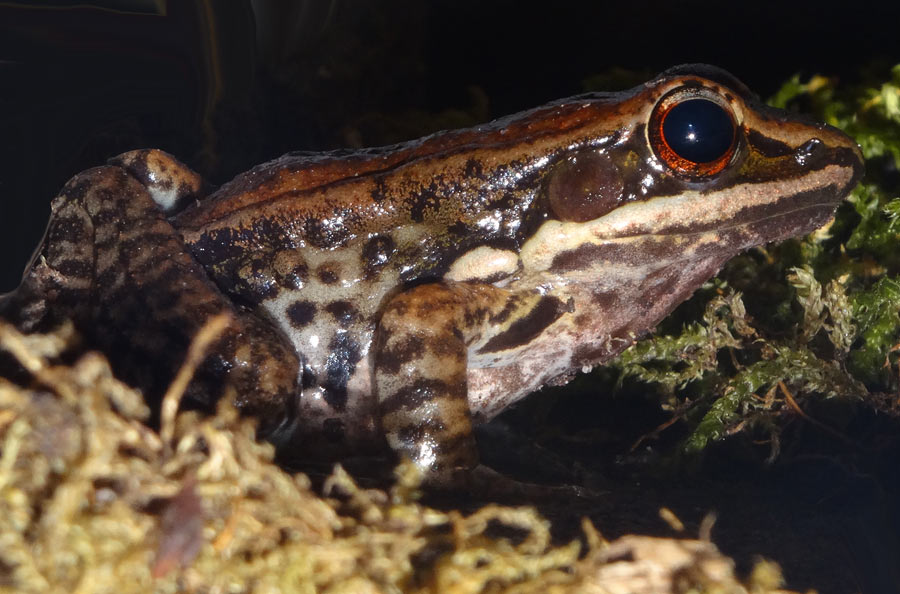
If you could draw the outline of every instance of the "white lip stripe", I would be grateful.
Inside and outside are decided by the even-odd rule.
[[[775,204],[784,197],[833,185],[841,189],[851,180],[853,169],[837,165],[830,165],[796,179],[770,181],[753,184],[741,184],[707,194],[688,189],[680,195],[655,198],[623,205],[597,220],[584,223],[546,221],[523,246],[521,256],[525,268],[538,271],[549,269],[554,259],[560,252],[580,246],[627,237],[657,235],[666,228],[717,225],[748,207]]]

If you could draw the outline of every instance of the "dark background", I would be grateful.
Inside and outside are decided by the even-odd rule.
[[[394,142],[443,128],[469,125],[603,84],[596,76],[620,67],[637,72],[641,80],[677,63],[700,61],[724,66],[765,97],[790,75],[824,73],[852,83],[862,68],[879,69],[900,60],[900,9],[897,2],[851,4],[730,2],[541,2],[465,0],[433,1],[310,0],[294,2],[107,0],[103,2],[5,2],[0,9],[0,292],[13,289],[45,226],[51,198],[72,175],[133,147],[155,147],[170,151],[217,185],[257,163],[291,150],[313,150]]]
[[[792,75],[826,74],[852,85],[868,73],[884,75],[900,59],[900,3],[698,2],[540,2],[465,0],[311,0],[292,2],[107,0],[103,2],[2,3],[0,14],[0,292],[13,289],[46,224],[51,199],[69,177],[126,150],[147,146],[168,150],[217,185],[256,164],[291,150],[316,150],[392,143],[445,128],[469,125],[591,88],[622,84],[624,69],[641,81],[679,62],[709,62],[728,69],[764,97]],[[660,524],[655,511],[663,501],[691,524],[713,508],[721,512],[715,540],[746,569],[757,551],[780,560],[794,588],[817,587],[823,592],[892,591],[898,540],[882,513],[896,508],[892,493],[852,477],[827,460],[821,467],[794,461],[761,476],[736,466],[731,476],[691,478],[693,489],[677,490],[664,480],[654,493],[645,477],[587,509],[566,508],[559,514],[571,521],[590,514],[608,537],[624,531],[653,532]],[[632,402],[621,400],[605,415],[623,419],[639,416]]]

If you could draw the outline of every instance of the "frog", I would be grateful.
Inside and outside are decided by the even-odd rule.
[[[389,451],[411,461],[433,485],[480,465],[474,428],[544,386],[561,384],[610,360],[652,329],[735,255],[756,246],[804,234],[825,225],[864,172],[859,146],[840,130],[804,116],[766,106],[737,78],[715,66],[692,64],[672,68],[641,85],[623,92],[581,94],[466,129],[439,132],[414,141],[372,149],[290,153],[255,167],[216,189],[174,157],[158,149],[132,150],[73,177],[52,202],[49,226],[18,288],[0,300],[0,314],[25,331],[47,331],[70,319],[90,346],[106,351],[117,372],[157,402],[183,360],[193,337],[214,315],[228,314],[227,330],[208,349],[186,392],[187,401],[209,408],[225,395],[244,413],[259,419],[259,433],[281,449],[337,456],[347,452]]]

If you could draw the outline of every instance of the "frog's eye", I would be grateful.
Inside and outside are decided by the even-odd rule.
[[[721,171],[733,159],[736,143],[736,126],[734,116],[728,104],[715,95],[693,89],[672,92],[658,103],[651,117],[648,128],[648,136],[654,152],[663,163],[678,175],[695,178],[711,176]]]

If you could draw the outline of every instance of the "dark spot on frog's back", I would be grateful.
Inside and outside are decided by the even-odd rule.
[[[148,237],[145,233],[137,237],[120,239],[118,243],[112,245],[117,251],[117,258],[119,263],[127,267],[130,261],[140,257],[143,249],[149,247],[151,250],[154,244],[150,242],[157,238]],[[145,267],[143,271],[147,270]]]
[[[322,249],[327,249],[343,245],[351,235],[345,226],[337,224],[327,224],[320,219],[309,218],[304,221],[302,226],[304,238],[314,247]]]
[[[124,273],[121,267],[117,266],[111,266],[102,270],[97,273],[93,273],[96,286],[109,287],[117,286],[119,277],[123,275]]]
[[[464,175],[469,178],[480,180],[484,180],[485,178],[482,162],[471,158],[466,161],[464,171]]]
[[[371,276],[383,267],[390,259],[395,251],[395,244],[392,238],[387,235],[375,235],[366,241],[362,249],[362,259],[367,276]]]
[[[151,173],[147,163],[147,158],[150,151],[147,149],[131,152],[132,158],[128,160],[127,166],[124,164],[121,155],[108,160],[109,164],[118,166],[127,170],[135,177],[143,182],[150,180],[154,177]],[[161,172],[165,173],[169,169],[164,161],[157,164]]]
[[[438,209],[439,201],[436,194],[437,184],[433,181],[429,186],[420,188],[418,192],[411,196],[409,203],[409,216],[412,221],[416,223],[422,223],[425,218],[426,211]]]
[[[340,277],[340,268],[338,264],[334,262],[326,262],[320,266],[316,271],[317,277],[323,284],[328,285],[336,284]]]
[[[298,264],[289,271],[283,274],[276,272],[276,279],[279,284],[286,289],[295,290],[300,290],[308,279],[309,274],[308,267],[304,264]]]
[[[344,327],[348,326],[358,319],[359,313],[356,307],[347,301],[334,301],[325,306],[325,311],[332,315],[335,320],[340,326]]]
[[[222,228],[203,232],[195,242],[188,244],[189,249],[196,259],[204,266],[210,266],[228,260],[242,260],[245,256],[246,250],[245,245],[252,240],[251,233],[245,229]]]
[[[296,301],[289,306],[286,312],[291,324],[294,328],[300,329],[306,326],[313,320],[316,313],[316,308],[315,304],[309,301]]]
[[[374,181],[374,186],[370,194],[374,203],[379,203],[385,200],[388,196],[388,190],[387,185],[383,176],[378,176]]]
[[[98,191],[102,203],[98,212],[91,218],[95,229],[111,225],[115,225],[118,220],[123,216],[117,205],[108,201],[102,201],[103,196],[109,197],[109,193],[102,193]],[[117,240],[119,237],[113,237],[113,240]]]

